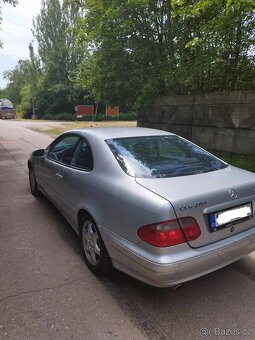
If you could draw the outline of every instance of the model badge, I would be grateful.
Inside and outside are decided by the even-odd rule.
[[[185,211],[189,210],[193,208],[202,207],[206,205],[207,205],[207,201],[202,201],[198,202],[193,203],[195,204],[191,204],[184,206],[180,207],[180,211]]]
[[[238,198],[238,194],[236,190],[232,189],[229,189],[229,194],[232,199],[237,199]]]

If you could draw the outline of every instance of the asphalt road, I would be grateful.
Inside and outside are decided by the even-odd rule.
[[[108,277],[98,278],[92,275],[83,262],[79,239],[68,224],[46,198],[36,199],[30,194],[26,164],[29,153],[34,149],[47,146],[52,139],[39,133],[30,130],[13,121],[0,121],[0,339],[126,339],[199,339],[203,338],[216,339],[255,339],[255,253],[232,265],[186,284],[178,290],[153,288],[139,282],[117,271]]]

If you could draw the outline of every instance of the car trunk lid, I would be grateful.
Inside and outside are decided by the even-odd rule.
[[[195,248],[203,246],[220,240],[241,232],[255,226],[255,222],[254,217],[249,217],[244,221],[235,221],[234,224],[230,223],[225,227],[216,231],[212,231],[210,227],[210,215],[218,212],[236,208],[251,203],[253,216],[254,216],[255,199],[255,174],[230,166],[225,169],[202,174],[168,178],[136,178],[137,183],[168,200],[174,208],[177,218],[190,216],[196,219],[201,229],[201,235],[198,239],[189,242],[190,246]]]

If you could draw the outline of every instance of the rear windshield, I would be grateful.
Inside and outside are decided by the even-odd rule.
[[[205,173],[222,169],[227,167],[227,165],[202,149],[178,136],[149,136],[147,137],[133,137],[112,139],[106,140],[106,142],[110,148],[122,169],[130,176],[142,178],[164,178],[182,176]]]

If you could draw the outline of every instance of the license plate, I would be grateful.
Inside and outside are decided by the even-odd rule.
[[[217,231],[217,230],[225,228],[252,218],[252,203],[248,203],[234,208],[209,214],[209,222],[210,230],[213,231]]]

